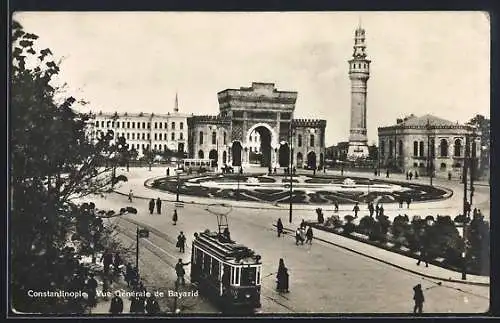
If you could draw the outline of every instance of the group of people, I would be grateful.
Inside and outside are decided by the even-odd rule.
[[[412,201],[411,197],[407,197],[405,198],[401,197],[398,199],[399,207],[399,208],[403,208],[403,205],[405,201],[407,205],[408,210]]]
[[[413,176],[414,176],[412,171],[407,171],[406,174],[406,179],[408,180],[412,180]],[[419,172],[415,171],[415,179],[418,179],[419,177],[418,173]]]
[[[298,227],[295,233],[296,241],[296,245],[299,245],[299,242],[302,246],[304,243],[308,244],[312,244],[313,235],[313,231],[311,226],[307,226],[307,225],[303,219],[302,221],[299,228]]]
[[[129,312],[132,313],[139,313],[156,314],[160,313],[160,307],[158,302],[153,292],[146,295],[147,291],[142,282],[132,291],[134,291],[133,295],[129,298],[131,302]],[[116,292],[110,303],[109,313],[114,314],[114,315],[123,313],[124,306],[123,300],[118,292]]]
[[[113,266],[114,268],[114,272],[119,274],[120,270],[120,266],[124,263],[123,262],[118,252],[114,253],[109,250],[105,250],[100,260],[103,264],[104,268],[104,274],[108,275],[110,267]]]
[[[370,216],[371,217],[373,217],[374,212],[376,217],[376,218],[384,216],[384,210],[383,205],[379,203],[378,202],[376,206],[375,207],[372,201],[371,200],[368,204],[368,208]],[[355,204],[358,205],[358,203]],[[358,210],[359,212],[359,207]],[[355,207],[356,209],[356,206]]]
[[[156,203],[154,199],[151,199],[149,202],[149,210],[150,214],[153,214],[155,207],[156,204],[157,214],[161,214],[161,210],[162,202],[160,198],[157,198],[156,201]]]

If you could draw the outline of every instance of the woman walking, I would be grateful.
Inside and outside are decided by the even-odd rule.
[[[277,291],[279,292],[283,292],[288,293],[289,291],[289,280],[288,269],[285,267],[283,258],[280,258],[279,263],[279,265],[277,273]]]

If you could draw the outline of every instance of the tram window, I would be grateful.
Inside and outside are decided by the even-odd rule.
[[[261,267],[257,267],[257,276],[256,281],[257,285],[260,285]]]
[[[212,259],[211,268],[211,275],[214,277],[218,278],[219,276],[220,271],[219,270],[219,262],[214,258]]]
[[[222,285],[226,286],[230,285],[231,281],[230,272],[231,274],[230,267],[227,265],[223,265]]]
[[[205,273],[209,273],[210,269],[211,262],[211,258],[208,254],[204,254],[203,259],[203,272]]]
[[[235,283],[236,285],[240,285],[240,269],[242,268],[237,267],[235,268],[236,272],[235,279]]]
[[[240,284],[244,286],[252,286],[256,285],[257,279],[256,281],[257,272],[256,267],[243,267],[241,270],[241,279]]]

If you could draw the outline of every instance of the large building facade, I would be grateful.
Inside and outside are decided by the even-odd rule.
[[[379,148],[379,161],[380,167],[396,168],[403,172],[410,171],[417,171],[421,174],[429,174],[432,169],[435,174],[444,173],[450,173],[455,176],[462,174],[466,143],[470,142],[472,151],[469,156],[476,157],[475,169],[479,168],[481,150],[480,133],[468,126],[459,124],[430,115],[418,117],[411,115],[403,119],[398,119],[395,125],[378,128]]]
[[[89,132],[91,139],[96,140],[100,133],[105,133],[109,130],[114,131],[114,140],[123,136],[128,144],[130,149],[135,149],[140,157],[148,150],[159,152],[170,150],[176,152],[180,152],[187,153],[188,132],[187,119],[190,115],[179,113],[178,108],[178,101],[176,96],[174,111],[165,114],[143,113],[104,113],[100,112],[92,115]]]
[[[349,160],[365,159],[369,157],[368,141],[367,136],[367,99],[367,84],[370,74],[370,65],[371,61],[367,59],[365,39],[365,30],[359,26],[355,32],[355,40],[353,56],[349,61],[349,77],[351,81],[351,117],[348,154],[347,156]]]
[[[293,118],[297,96],[297,92],[283,91],[276,90],[274,83],[262,83],[254,82],[251,87],[242,87],[238,89],[227,89],[218,93],[219,108],[220,112],[217,116],[193,116],[188,118],[189,138],[188,146],[189,156],[193,158],[208,158],[216,160],[216,165],[247,166],[251,164],[250,154],[255,148],[255,138],[258,138],[259,145],[260,165],[264,167],[289,167],[291,155],[293,166],[300,168],[304,167],[315,168],[323,166],[325,151],[325,120],[309,120]]]

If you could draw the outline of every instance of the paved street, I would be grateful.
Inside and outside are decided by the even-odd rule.
[[[412,287],[418,283],[422,283],[426,300],[423,310],[428,313],[471,313],[486,312],[489,304],[489,287],[475,286],[445,282],[439,287],[436,282],[380,262],[316,240],[312,246],[296,246],[292,237],[277,238],[272,226],[279,216],[288,223],[288,209],[266,209],[234,208],[228,216],[230,229],[232,238],[252,248],[262,255],[263,263],[263,287],[262,312],[273,313],[309,312],[316,313],[410,313],[413,306],[412,298],[413,294]],[[128,215],[123,218],[128,219],[149,225],[171,237],[170,241],[158,239],[148,242],[143,240],[141,244],[155,243],[175,257],[175,251],[172,244],[180,230],[184,231],[190,244],[193,233],[207,228],[217,230],[217,217],[204,210],[205,206],[186,204],[184,208],[179,209],[179,221],[177,226],[172,226],[171,217],[174,207],[173,203],[164,202],[163,215],[148,215],[146,200],[135,199],[133,206],[139,209],[138,215]],[[281,296],[274,291],[276,272],[279,258],[283,258],[290,272],[291,293]],[[103,199],[94,199],[97,207],[118,210],[129,203],[124,195],[112,194]],[[129,173],[129,181],[120,189],[128,191],[131,186],[137,195],[147,189],[143,187],[145,171]],[[313,211],[294,211],[294,226],[298,225],[302,217],[306,219],[316,217]],[[160,174],[161,169],[153,169],[150,178]],[[149,191],[151,199],[160,195],[154,191]],[[182,259],[189,260],[189,249]],[[154,264],[144,264],[143,266],[157,266]],[[173,268],[170,275],[175,276]]]

